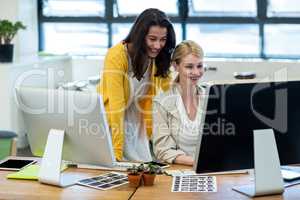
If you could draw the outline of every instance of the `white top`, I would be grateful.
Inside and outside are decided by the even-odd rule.
[[[180,114],[180,118],[181,124],[178,136],[178,144],[179,148],[183,151],[189,156],[190,156],[194,157],[196,150],[196,146],[198,143],[199,134],[201,133],[201,119],[203,112],[202,99],[200,99],[201,95],[199,95],[199,99],[196,116],[194,120],[189,119],[181,96],[179,92],[179,91],[176,92],[179,94],[176,102],[177,108]]]
[[[130,96],[128,102],[128,106],[125,111],[125,139],[123,148],[124,152],[123,160],[137,161],[141,161],[145,162],[153,160],[150,152],[149,143],[147,136],[146,131],[142,118],[142,111],[139,110],[139,105],[138,103],[141,97],[146,94],[148,89],[150,77],[151,68],[152,67],[148,66],[143,78],[139,81],[134,77],[134,73],[130,70],[129,70],[128,75],[130,87]],[[129,68],[132,69],[131,58],[128,55],[129,64]]]

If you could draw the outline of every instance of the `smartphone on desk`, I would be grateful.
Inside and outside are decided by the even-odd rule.
[[[22,158],[8,158],[1,161],[0,162],[0,170],[18,171],[32,164],[36,163],[36,160],[32,159]]]

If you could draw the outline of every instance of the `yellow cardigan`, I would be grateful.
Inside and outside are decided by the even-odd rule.
[[[130,93],[130,88],[128,78],[128,63],[127,52],[124,43],[120,43],[109,49],[104,62],[104,68],[100,83],[97,88],[97,92],[102,95],[105,107],[108,122],[111,129],[112,139],[115,155],[117,160],[122,160],[123,156],[124,132],[124,116]],[[149,89],[143,99],[139,101],[139,105],[142,110],[143,121],[147,129],[147,133],[148,137],[151,137],[152,131],[152,99],[156,94],[157,89],[167,90],[169,88],[170,80],[170,76],[166,78],[156,77],[154,75],[156,71],[156,67],[153,63],[151,74],[151,85]]]

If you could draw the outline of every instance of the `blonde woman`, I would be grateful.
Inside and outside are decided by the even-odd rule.
[[[199,135],[201,131],[200,129],[204,89],[198,86],[198,80],[202,77],[204,72],[203,65],[203,50],[196,42],[186,40],[176,46],[171,58],[172,64],[178,73],[178,75],[172,87],[166,92],[156,96],[153,101],[153,143],[155,156],[161,161],[171,163],[190,165],[193,165],[194,161],[194,156]]]

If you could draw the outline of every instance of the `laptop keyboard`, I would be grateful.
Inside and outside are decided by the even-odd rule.
[[[120,167],[123,168],[121,167],[128,169],[126,168],[130,168],[134,165],[138,166],[139,164],[139,163],[125,162],[115,162],[114,165],[114,167]]]
[[[133,166],[134,165],[138,166],[139,164],[140,163],[123,162],[115,162],[113,167],[100,166],[94,165],[83,164],[79,164],[78,163],[77,168],[90,169],[108,170],[117,171],[127,171],[127,168],[129,168]]]

